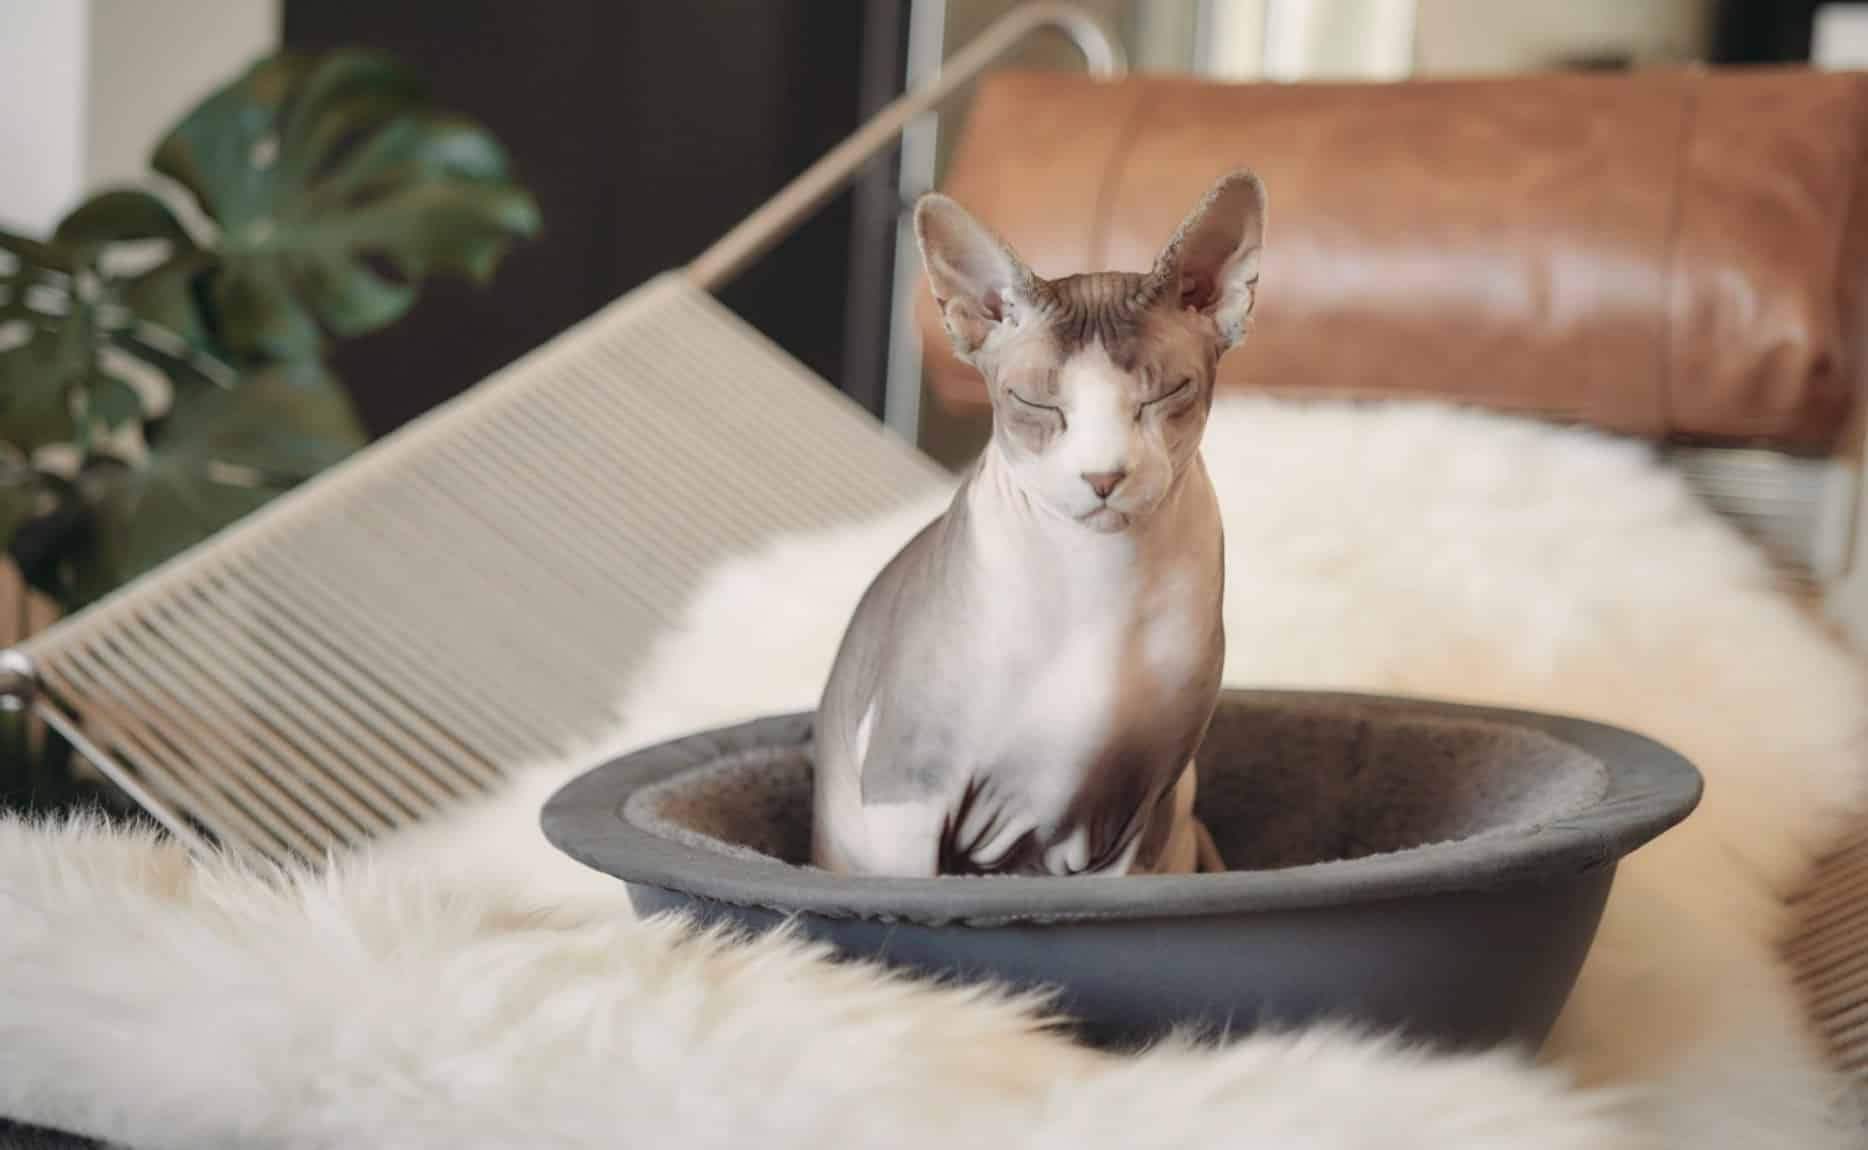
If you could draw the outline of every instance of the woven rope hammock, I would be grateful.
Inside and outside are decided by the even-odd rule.
[[[716,560],[775,534],[868,516],[933,483],[936,469],[679,273],[653,280],[465,395],[202,548],[22,646],[40,682],[39,712],[179,837],[275,856],[312,856],[387,832],[494,784],[505,769],[554,758],[615,728],[630,660],[677,611],[695,580]]]
[[[933,81],[899,98],[684,269],[659,276],[459,397],[197,548],[0,656],[0,698],[32,710],[180,840],[195,849],[315,859],[422,819],[528,763],[554,759],[616,727],[625,681],[640,653],[711,564],[779,534],[867,517],[932,488],[942,472],[710,295],[787,233],[913,122],[1040,28],[1064,30],[1097,74],[1120,73],[1122,55],[1096,19],[1065,4],[1027,4],[1003,18],[947,61]],[[1803,925],[1787,951],[1839,1062],[1868,1094],[1868,827],[1860,829],[1797,901]]]

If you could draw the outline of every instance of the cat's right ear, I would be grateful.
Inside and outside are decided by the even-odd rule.
[[[931,290],[957,354],[967,359],[979,350],[996,329],[1019,322],[1021,309],[1029,309],[1035,294],[1035,278],[1009,246],[954,201],[938,194],[924,195],[914,213],[914,228]]]

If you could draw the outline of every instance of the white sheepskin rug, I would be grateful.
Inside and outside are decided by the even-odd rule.
[[[1087,1053],[1042,1028],[1036,1004],[902,981],[779,937],[749,944],[631,919],[620,885],[562,859],[539,836],[535,812],[550,790],[610,752],[772,711],[811,707],[848,613],[871,575],[940,505],[932,500],[876,522],[778,544],[717,570],[637,678],[625,730],[586,757],[522,773],[507,794],[315,874],[269,878],[189,861],[167,843],[90,826],[0,825],[0,1113],[102,1135],[137,1147],[850,1146],[1238,1147],[1253,1150],[1845,1147],[1840,1098],[1774,949],[1789,921],[1784,901],[1860,799],[1868,772],[1868,685],[1856,663],[1774,588],[1763,561],[1636,446],[1519,421],[1424,406],[1302,408],[1232,399],[1216,411],[1205,448],[1227,518],[1229,683],[1394,691],[1579,714],[1645,731],[1693,758],[1709,782],[1700,811],[1624,865],[1576,993],[1538,1065],[1505,1053],[1449,1057],[1337,1031],[1259,1036],[1219,1050],[1174,1043],[1129,1060]]]

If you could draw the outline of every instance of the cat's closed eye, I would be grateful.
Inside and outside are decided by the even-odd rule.
[[[1193,379],[1189,377],[1181,377],[1175,385],[1163,394],[1147,402],[1152,405],[1165,402],[1183,395],[1193,387]]]
[[[1194,382],[1192,376],[1182,377],[1171,387],[1161,394],[1138,405],[1136,412],[1137,422],[1147,409],[1183,398],[1193,390]]]
[[[1067,421],[1061,408],[1027,399],[1014,389],[1008,388],[1007,393],[1016,408],[1023,409],[1030,418],[1054,417],[1060,424],[1067,426]]]

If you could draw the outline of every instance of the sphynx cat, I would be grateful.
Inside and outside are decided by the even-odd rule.
[[[913,217],[928,280],[956,353],[985,376],[993,409],[993,434],[946,510],[908,543],[871,583],[849,623],[816,715],[813,863],[835,872],[890,876],[1178,873],[1224,868],[1194,812],[1194,757],[1215,709],[1224,655],[1222,518],[1199,450],[1221,355],[1244,338],[1255,300],[1266,207],[1261,181],[1237,171],[1211,187],[1145,273],[1101,272],[1042,280],[1006,244],[948,197],[927,195]]]

